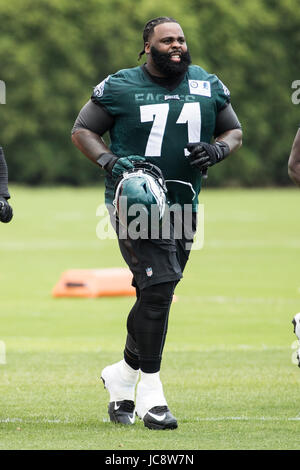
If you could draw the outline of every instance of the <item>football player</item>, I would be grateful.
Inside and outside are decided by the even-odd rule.
[[[294,332],[296,335],[298,339],[299,343],[299,345],[296,356],[298,363],[298,367],[300,367],[300,313],[297,313],[294,317],[292,321]]]
[[[294,139],[288,163],[288,173],[291,179],[296,185],[300,186],[300,128],[299,128]]]
[[[166,337],[169,312],[175,287],[181,278],[188,258],[195,231],[198,200],[202,178],[210,167],[222,161],[241,146],[242,132],[240,123],[230,103],[230,92],[217,76],[209,73],[199,66],[191,64],[191,58],[182,28],[174,18],[160,17],[147,22],[143,34],[143,49],[139,56],[146,55],[146,63],[137,67],[121,70],[107,77],[95,87],[91,98],[82,108],[75,122],[72,132],[72,142],[89,158],[106,171],[106,203],[111,215],[111,220],[119,236],[119,221],[111,207],[114,198],[116,179],[146,161],[160,168],[168,190],[168,204],[176,204],[192,213],[192,226],[178,239],[171,230],[169,238],[149,239],[118,236],[120,250],[132,273],[137,298],[127,318],[127,337],[122,360],[103,369],[101,376],[110,397],[108,410],[111,421],[127,424],[134,424],[135,412],[149,429],[177,429],[177,421],[168,407],[160,377],[161,360]],[[110,134],[111,144],[108,148],[101,137],[108,130]]]
[[[8,173],[7,166],[4,154],[2,147],[0,147],[0,221],[6,223],[10,222],[13,216],[13,211],[11,207],[7,201],[10,197],[8,190]]]

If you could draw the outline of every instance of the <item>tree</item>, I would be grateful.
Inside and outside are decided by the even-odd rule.
[[[191,0],[181,3],[168,0],[153,1],[115,0],[92,0],[70,2],[66,0],[0,0],[1,33],[0,50],[0,79],[6,83],[6,104],[1,106],[0,140],[8,159],[10,180],[32,184],[51,184],[55,183],[82,184],[101,181],[103,175],[76,150],[70,140],[71,128],[79,110],[90,97],[93,87],[109,74],[125,67],[136,66],[138,53],[142,48],[142,32],[144,24],[151,18],[164,15],[175,17],[181,24],[186,34],[193,61],[219,77],[231,91],[233,105],[243,126],[244,144],[239,153],[210,170],[209,185],[239,184],[248,185],[290,184],[287,174],[287,159],[299,119],[299,107],[291,102],[292,82],[300,78],[298,69],[300,49],[300,12],[296,0],[247,0],[243,1]]]

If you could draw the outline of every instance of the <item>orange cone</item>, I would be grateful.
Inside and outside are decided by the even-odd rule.
[[[132,274],[128,268],[107,268],[105,269],[74,269],[63,272],[60,279],[53,289],[51,294],[55,297],[91,297],[114,296],[136,296],[136,289],[131,285],[132,279]]]

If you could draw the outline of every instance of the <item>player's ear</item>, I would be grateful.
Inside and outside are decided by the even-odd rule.
[[[149,54],[150,53],[151,45],[150,47],[150,42],[145,42],[144,49],[146,54]]]

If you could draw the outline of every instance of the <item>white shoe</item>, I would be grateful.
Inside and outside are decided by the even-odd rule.
[[[144,421],[144,425],[150,429],[173,429],[177,428],[177,420],[171,413],[169,409],[163,392],[163,388],[160,380],[157,374],[147,374],[147,376],[154,375],[156,376],[152,384],[149,380],[143,382],[143,372],[142,374],[142,378],[137,387],[136,400],[136,414]]]
[[[135,410],[134,402],[135,388],[139,375],[139,370],[136,371],[126,364],[124,360],[119,362],[104,368],[101,374],[101,378],[104,384],[104,387],[108,390],[110,397],[110,401],[108,407],[108,411],[111,421],[126,424],[134,424],[135,416],[134,410]]]

